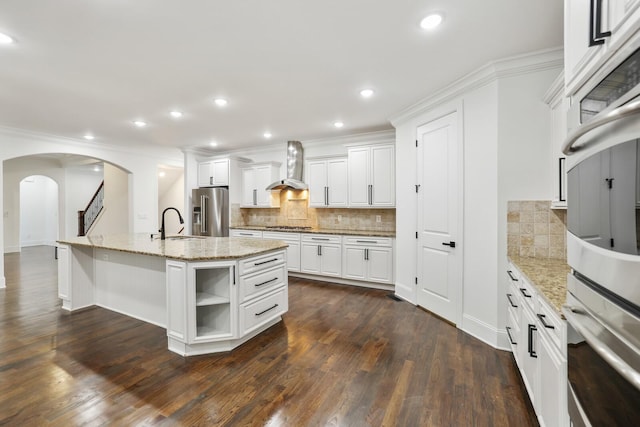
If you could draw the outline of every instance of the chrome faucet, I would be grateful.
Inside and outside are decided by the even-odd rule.
[[[180,224],[184,224],[184,222],[183,218],[177,208],[172,207],[168,207],[163,211],[162,216],[162,220],[161,229],[159,230],[161,234],[161,240],[165,240],[166,239],[165,232],[165,213],[169,210],[175,210],[177,213],[179,217]]]

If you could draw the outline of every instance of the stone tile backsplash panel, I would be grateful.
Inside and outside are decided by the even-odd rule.
[[[507,212],[507,247],[508,255],[541,258],[566,259],[566,210],[551,209],[551,201],[509,201]]]
[[[307,198],[302,202],[301,195],[294,191],[281,191],[280,208],[240,208],[239,204],[231,204],[231,227],[252,226],[275,226],[279,225],[298,226],[337,230],[388,231],[391,232],[395,231],[396,209],[313,208],[309,207]],[[375,221],[380,216],[380,222]]]

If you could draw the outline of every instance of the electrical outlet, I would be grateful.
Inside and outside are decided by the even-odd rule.
[[[381,223],[381,215],[376,215],[376,223]]]

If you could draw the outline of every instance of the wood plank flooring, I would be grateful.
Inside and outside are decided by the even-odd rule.
[[[419,308],[388,298],[388,292],[290,278],[290,309],[282,322],[232,352],[219,355],[183,358],[168,351],[165,330],[98,307],[70,315],[62,311],[57,297],[57,272],[52,247],[25,248],[22,253],[5,255],[6,289],[0,291],[0,425],[21,426],[177,425],[198,426],[533,426],[538,425],[509,352],[497,351]]]

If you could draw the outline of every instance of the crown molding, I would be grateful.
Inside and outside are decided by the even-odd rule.
[[[564,97],[565,84],[564,75],[564,71],[563,69],[544,95],[543,100],[545,103],[550,105],[559,98]]]
[[[563,67],[563,48],[552,48],[514,56],[491,62],[468,74],[437,91],[432,95],[402,110],[388,119],[395,127],[430,110],[436,106],[471,91],[503,78],[526,74]]]

